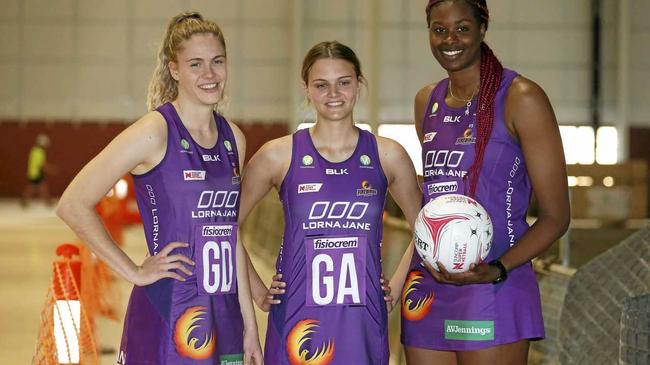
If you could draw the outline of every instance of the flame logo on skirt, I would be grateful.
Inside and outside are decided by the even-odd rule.
[[[434,299],[434,294],[431,292],[422,298],[418,298],[416,303],[414,304],[412,299],[407,296],[417,290],[416,285],[420,283],[423,276],[422,272],[413,269],[408,275],[404,287],[402,295],[402,317],[410,321],[418,321],[425,317],[429,312]]]
[[[287,337],[287,352],[291,365],[327,365],[333,360],[335,348],[334,342],[331,338],[327,343],[323,343],[320,348],[317,347],[311,357],[308,348],[302,348],[305,343],[311,340],[310,333],[317,333],[314,328],[318,327],[319,320],[306,319],[298,322],[289,333]]]
[[[195,306],[187,309],[178,319],[175,327],[174,340],[177,352],[182,356],[197,360],[207,359],[215,352],[215,335],[214,330],[210,329],[210,332],[205,334],[201,344],[198,344],[200,340],[195,334],[195,330],[200,329],[202,325],[198,322],[206,321],[204,316],[207,312],[207,308],[203,306]]]

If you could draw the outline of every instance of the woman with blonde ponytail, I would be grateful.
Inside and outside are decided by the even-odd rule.
[[[393,292],[402,293],[402,338],[408,364],[526,364],[528,355],[529,341],[542,339],[544,335],[539,289],[530,261],[546,249],[566,231],[569,221],[569,201],[564,156],[557,122],[547,96],[537,84],[511,70],[504,68],[484,40],[488,25],[489,15],[486,0],[430,0],[425,9],[431,51],[438,64],[447,71],[449,78],[424,86],[415,97],[415,126],[422,145],[424,180],[422,187],[425,203],[443,194],[456,193],[472,196],[485,207],[492,220],[494,229],[492,248],[485,262],[474,265],[465,273],[450,273],[439,262],[440,271],[436,271],[409,248],[391,282],[400,285]],[[539,218],[531,227],[526,223],[527,209],[533,192],[539,205]]]
[[[147,100],[149,112],[120,134],[80,171],[61,197],[57,213],[91,249],[115,271],[134,285],[125,319],[123,336],[118,357],[118,364],[138,365],[215,364],[227,362],[261,365],[262,357],[251,299],[247,270],[248,256],[238,239],[238,219],[240,189],[239,172],[245,156],[245,139],[239,128],[214,111],[222,100],[227,77],[226,50],[224,37],[218,25],[193,12],[179,14],[171,19],[161,45]],[[125,173],[131,173],[134,179],[137,199],[147,241],[148,255],[139,265],[120,249],[108,234],[93,207]]]

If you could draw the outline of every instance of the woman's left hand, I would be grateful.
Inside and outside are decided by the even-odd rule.
[[[261,347],[259,342],[258,333],[249,333],[245,331],[243,341],[244,361],[244,365],[263,365],[263,357]]]
[[[479,284],[490,283],[494,282],[499,277],[500,273],[499,269],[486,263],[474,264],[470,265],[470,269],[468,271],[460,273],[450,273],[439,261],[438,264],[440,271],[436,271],[430,264],[423,260],[422,264],[437,281],[441,283],[457,285]]]
[[[386,302],[387,310],[388,314],[392,311],[393,307],[392,300],[393,302],[393,297],[391,294],[391,289],[389,280],[385,278],[383,272],[381,274],[380,281],[381,287],[384,294],[384,301]]]

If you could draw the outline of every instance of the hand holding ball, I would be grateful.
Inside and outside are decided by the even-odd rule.
[[[414,241],[416,249],[420,256],[439,272],[438,261],[451,273],[458,273],[468,271],[471,264],[477,264],[483,262],[491,249],[493,233],[493,228],[491,220],[485,209],[475,200],[467,196],[456,194],[449,194],[440,196],[426,204],[419,213],[416,219],[414,227]]]

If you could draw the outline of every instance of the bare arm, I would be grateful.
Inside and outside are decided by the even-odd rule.
[[[248,267],[250,264],[250,259],[246,250],[241,240],[241,235],[238,231],[238,242],[236,246],[236,267],[237,283],[238,289],[237,293],[244,326],[244,351],[245,361],[254,359],[260,364],[262,360],[262,352],[259,342],[257,322],[252,304],[250,284],[249,285]],[[246,153],[246,142],[245,137],[239,127],[235,124],[228,121],[235,138],[240,165],[240,169],[243,169]]]
[[[419,141],[422,143],[423,137],[423,125],[422,125],[426,111],[425,111],[431,94],[436,85],[437,84],[430,84],[420,89],[416,95],[414,102],[414,110],[415,126]]]
[[[507,271],[514,269],[536,257],[554,243],[568,228],[570,217],[566,168],[559,130],[555,116],[549,101],[543,90],[533,82],[522,77],[517,77],[509,88],[506,104],[505,122],[510,133],[519,140],[534,192],[539,204],[539,218],[523,235],[500,259]],[[487,283],[494,281],[499,275],[499,270],[495,267],[483,263],[464,273],[450,274],[442,269],[440,275],[431,269],[431,273],[439,281],[456,284]]]
[[[140,173],[147,171],[160,162],[165,155],[167,132],[162,116],[155,111],[146,115],[120,134],[79,172],[62,195],[56,212],[71,228],[81,240],[87,244],[96,255],[127,280],[137,285],[146,285],[165,277],[186,280],[172,269],[182,270],[187,276],[192,274],[181,262],[194,265],[190,259],[181,255],[167,255],[174,249],[188,244],[178,242],[172,243],[154,257],[148,257],[142,265],[135,264],[112,240],[94,208],[116,181],[130,171]]]
[[[385,138],[377,137],[379,144],[379,153],[382,166],[387,176],[390,194],[401,209],[411,228],[419,211],[422,197],[421,191],[418,185],[415,169],[411,160],[404,148],[398,143],[392,140]],[[393,295],[392,305],[395,305],[399,299],[412,253],[412,244],[409,243],[397,269],[390,279]]]
[[[282,180],[289,166],[291,155],[291,136],[287,136],[266,143],[251,159],[244,172],[242,180],[242,196],[240,204],[239,220],[240,224],[244,222],[256,204],[274,187],[279,188]],[[267,299],[268,290],[250,261],[248,259],[248,273],[252,296],[253,299],[260,309],[268,311],[268,305],[264,304]],[[274,300],[273,304],[279,303],[279,300]]]
[[[506,103],[506,119],[509,130],[516,135],[521,145],[533,190],[539,205],[539,215],[537,220],[515,245],[501,257],[501,261],[509,271],[529,261],[550,247],[567,229],[570,221],[570,213],[566,167],[560,133],[552,107],[544,91],[535,83],[522,77],[517,77],[510,88]]]
[[[431,84],[422,88],[416,95],[414,103],[414,109],[415,127],[420,144],[423,139],[423,131],[422,124],[430,95],[436,84]],[[401,294],[402,289],[414,249],[414,245],[410,243],[401,259],[397,268],[390,281],[392,283],[394,295],[393,306],[397,303]],[[422,192],[416,184],[418,200],[416,207],[410,209],[414,209],[414,213],[409,217],[400,202],[394,197],[396,201],[400,206],[404,212],[410,226],[413,227],[414,222],[420,209]],[[411,204],[410,202],[404,204]]]

